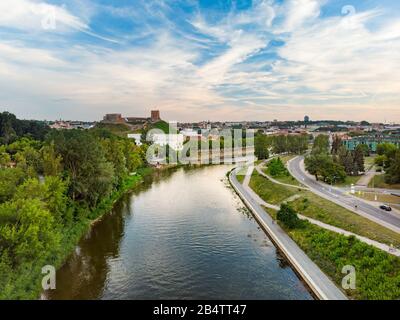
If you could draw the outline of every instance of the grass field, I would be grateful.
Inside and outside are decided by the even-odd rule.
[[[353,299],[369,300],[382,299],[400,299],[400,259],[380,250],[366,244],[353,237],[348,237],[329,231],[305,221],[300,228],[293,229],[289,229],[279,222],[281,226],[288,234],[299,246],[321,269],[328,276],[340,287],[344,276],[342,272],[342,268],[347,265],[354,266],[356,273],[356,288],[353,290],[345,290],[347,295]],[[270,214],[272,218],[276,220],[276,211],[268,208],[263,209]]]
[[[296,211],[306,216],[340,228],[371,239],[380,242],[390,245],[400,246],[400,234],[390,230],[376,223],[358,215],[330,201],[324,199],[306,190],[302,197],[290,203]]]
[[[294,177],[289,174],[288,175],[284,175],[278,176],[272,178],[282,183],[289,184],[295,186],[302,186]],[[280,158],[285,165],[286,167],[287,162],[297,156],[295,155],[283,155],[285,156],[280,156]],[[263,170],[263,172],[272,177],[272,175],[270,173],[268,167],[265,166]]]
[[[372,188],[372,187],[376,188],[395,189],[400,189],[400,184],[387,184],[384,179],[385,179],[384,174],[380,174],[382,175],[375,175],[371,180],[368,186]]]
[[[254,171],[250,181],[250,187],[265,201],[271,204],[279,205],[285,200],[290,197],[298,193],[303,193],[303,190],[297,190],[293,188],[286,187],[272,182],[268,179],[262,176],[255,171]]]
[[[362,176],[347,176],[344,182],[334,184],[336,185],[334,186],[343,187],[348,187],[352,185],[353,184],[355,185],[361,177]]]
[[[358,193],[354,194],[356,196],[369,201],[374,201],[382,203],[396,204],[400,205],[400,197],[389,194],[376,193],[370,192],[356,192]]]

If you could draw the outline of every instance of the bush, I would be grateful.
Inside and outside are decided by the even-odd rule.
[[[291,229],[301,227],[302,222],[299,218],[297,214],[290,206],[286,204],[282,204],[280,209],[277,213],[277,219],[282,222],[285,226]]]

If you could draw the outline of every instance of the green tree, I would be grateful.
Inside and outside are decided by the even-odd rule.
[[[400,149],[396,150],[396,151],[392,160],[390,163],[390,165],[386,171],[386,173],[385,178],[386,182],[393,184],[400,183]]]
[[[62,172],[62,157],[59,155],[57,155],[55,150],[54,143],[51,143],[51,144],[43,146],[41,150],[41,157],[43,174],[46,176],[57,176],[61,174]]]
[[[112,190],[115,179],[113,164],[107,161],[104,150],[98,138],[97,138],[89,132],[77,130],[56,131],[49,137],[50,141],[54,141],[56,152],[63,158],[63,166],[67,173],[70,179],[70,183],[69,194],[73,200],[81,201],[93,208],[103,198],[108,196]]]
[[[254,140],[255,154],[256,157],[261,160],[262,159],[268,159],[269,157],[269,144],[268,137],[264,134],[260,133],[256,133]]]
[[[4,168],[9,166],[11,162],[11,157],[7,152],[5,146],[0,146],[0,168]]]
[[[268,172],[274,177],[286,175],[286,176],[289,175],[289,174],[285,166],[280,158],[279,157],[271,160],[268,164]]]
[[[60,178],[55,176],[47,176],[43,183],[36,179],[31,179],[27,180],[17,188],[13,200],[33,199],[37,199],[41,201],[54,218],[55,221],[60,225],[64,223],[64,216],[67,211],[67,198],[68,184]]]
[[[362,145],[359,145],[355,150],[353,154],[354,160],[354,170],[356,175],[360,174],[359,173],[359,172],[363,172],[365,171],[364,160],[364,152],[363,148],[358,148]]]
[[[314,142],[312,150],[312,154],[328,154],[329,152],[329,145],[330,147],[329,140],[329,136],[321,134],[314,139]]]
[[[342,144],[342,140],[340,136],[336,134],[335,134],[333,138],[332,146],[331,151],[331,152],[333,155],[337,155],[339,152],[340,147],[341,149]]]
[[[0,203],[4,202],[11,199],[15,193],[16,189],[24,180],[26,176],[21,168],[0,168]]]
[[[297,228],[301,226],[302,223],[297,214],[288,204],[282,204],[279,211],[277,213],[277,217],[278,221],[282,222],[285,226],[291,229]]]
[[[377,154],[380,155],[385,155],[388,157],[389,157],[393,156],[397,149],[396,145],[395,145],[391,143],[382,143],[377,145]]]
[[[14,215],[15,223],[7,223],[0,226],[0,247],[5,248],[9,254],[10,261],[13,268],[17,268],[24,264],[30,264],[34,261],[39,261],[55,252],[59,250],[60,246],[60,234],[54,230],[54,220],[50,213],[44,208],[42,202],[36,199],[22,199],[16,201],[8,202],[0,206],[0,216],[5,215]]]

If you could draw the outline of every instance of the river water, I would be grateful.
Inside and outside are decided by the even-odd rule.
[[[134,192],[122,198],[111,213],[95,224],[61,269],[57,271],[56,289],[45,294],[47,299],[312,299],[311,295],[251,216],[229,186],[226,176],[229,166],[210,166],[196,169],[179,169],[172,172],[165,172],[147,181]]]

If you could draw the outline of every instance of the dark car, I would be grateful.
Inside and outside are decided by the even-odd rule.
[[[386,205],[382,205],[379,207],[383,210],[388,211],[392,211],[392,208],[390,206]]]

